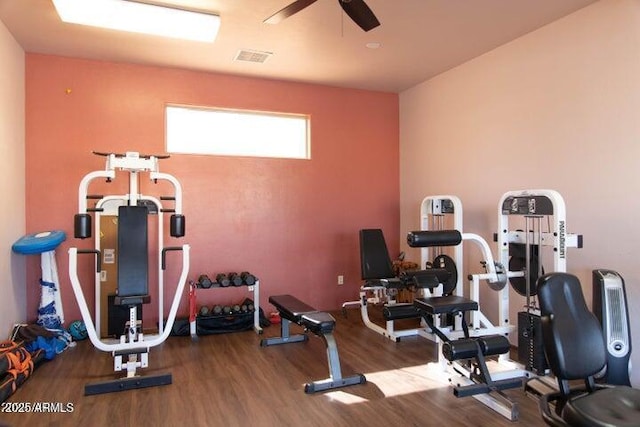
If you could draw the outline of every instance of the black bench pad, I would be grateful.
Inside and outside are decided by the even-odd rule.
[[[448,296],[442,296],[422,298],[418,298],[414,299],[414,306],[419,310],[421,310],[430,315],[454,313],[478,310],[478,302],[464,297],[453,295]]]
[[[283,295],[269,296],[269,302],[275,306],[282,314],[285,314],[293,319],[299,319],[303,314],[317,312],[317,310],[309,305],[290,295]]]
[[[279,312],[282,318],[298,324],[307,328],[316,334],[322,334],[332,332],[335,327],[335,320],[330,314],[319,311],[291,295],[278,295],[269,297],[269,301]]]
[[[317,334],[319,333],[322,334],[329,333],[333,331],[335,327],[335,320],[329,313],[323,312],[317,312],[306,314],[301,316],[300,324],[306,327],[313,332]]]

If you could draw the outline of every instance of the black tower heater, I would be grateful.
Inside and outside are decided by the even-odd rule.
[[[603,269],[593,270],[593,311],[601,323],[606,344],[607,354],[607,362],[606,371],[601,375],[604,382],[610,384],[631,386],[629,374],[630,368],[631,341],[629,320],[624,280],[617,272]]]

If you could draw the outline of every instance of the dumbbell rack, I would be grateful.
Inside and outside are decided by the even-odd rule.
[[[223,287],[214,281],[211,287],[207,288],[201,287],[197,281],[190,281],[189,298],[189,312],[190,334],[193,339],[197,336],[196,330],[197,330],[196,324],[197,302],[197,289],[209,290],[230,289],[238,288],[236,286],[228,287]],[[263,330],[260,324],[259,293],[259,282],[258,278],[253,285],[240,285],[246,287],[248,291],[253,293],[254,308],[253,315],[253,329],[258,334],[262,334]]]

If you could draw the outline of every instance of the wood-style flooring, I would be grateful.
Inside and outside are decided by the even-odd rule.
[[[519,421],[511,422],[471,397],[456,398],[446,381],[433,375],[426,365],[436,359],[435,346],[424,338],[412,337],[395,343],[363,326],[358,310],[351,309],[346,318],[340,313],[332,313],[337,321],[335,336],[337,340],[343,376],[364,373],[368,383],[309,395],[303,392],[304,382],[327,378],[329,374],[324,343],[312,334],[307,342],[265,347],[258,345],[262,337],[280,335],[279,325],[268,326],[261,337],[252,331],[206,336],[193,340],[189,337],[171,337],[161,346],[151,349],[147,374],[172,372],[172,385],[84,397],[84,384],[115,378],[112,356],[95,349],[87,339],[38,368],[31,377],[7,402],[37,404],[45,402],[72,406],[72,411],[59,413],[0,413],[0,426],[206,426],[320,426],[387,426],[391,427],[416,426],[544,426],[535,402],[520,389],[508,390],[507,395],[519,404]],[[292,334],[300,330],[297,326],[292,326]]]

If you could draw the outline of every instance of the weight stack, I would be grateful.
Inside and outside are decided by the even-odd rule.
[[[518,312],[518,360],[524,365],[526,369],[539,375],[544,375],[548,369],[548,365],[545,357],[540,316],[532,313],[524,312]]]

